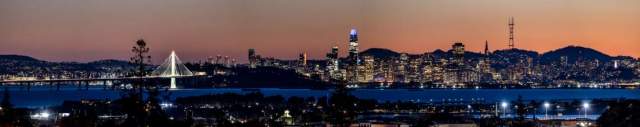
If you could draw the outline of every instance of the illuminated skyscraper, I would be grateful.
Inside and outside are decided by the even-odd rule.
[[[370,82],[373,80],[374,76],[374,67],[375,61],[373,56],[365,55],[367,56],[363,56],[363,59],[364,61],[360,71],[361,72],[360,76],[360,82]]]
[[[222,64],[226,67],[229,67],[230,65],[230,57],[228,56],[224,56],[224,64]]]
[[[221,55],[217,55],[216,58],[214,65],[215,64],[221,64],[222,56]]]
[[[207,56],[207,60],[206,63],[209,64],[213,64],[215,61],[214,62],[213,57],[209,56],[208,58]]]
[[[327,75],[331,78],[329,79],[343,79],[340,77],[342,77],[339,72],[339,65],[338,50],[338,46],[334,46],[333,48],[332,46],[331,52],[327,53],[326,55],[327,63],[325,68],[326,68]]]
[[[453,55],[453,63],[459,65],[463,65],[464,63],[464,52],[465,54],[464,46],[465,45],[460,42],[457,42],[452,45]]]
[[[305,51],[303,54],[302,52],[299,56],[299,66],[306,67],[307,65],[307,54]]]
[[[248,56],[249,64],[250,68],[255,68],[256,66],[257,61],[256,56],[255,49],[249,49],[248,52]]]
[[[308,72],[307,60],[307,56],[306,52],[302,52],[304,53],[299,54],[297,69],[298,73],[301,73],[305,75],[308,75],[309,70]]]
[[[358,39],[357,30],[355,29],[351,29],[350,33],[349,44],[349,56],[348,56],[351,61],[351,62],[355,62],[355,64],[359,64],[358,49]]]
[[[358,54],[358,38],[356,29],[351,29],[350,33],[349,44],[349,51],[347,69],[347,79],[349,82],[350,83],[357,83],[358,81],[358,67],[360,64],[360,60]]]

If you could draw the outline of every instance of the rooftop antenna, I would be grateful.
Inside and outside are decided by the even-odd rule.
[[[508,43],[509,48],[514,49],[514,24],[515,26],[514,22],[514,18],[512,17],[510,17],[509,20],[509,45]]]

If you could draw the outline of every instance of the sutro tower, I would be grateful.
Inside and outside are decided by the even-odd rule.
[[[512,49],[514,48],[514,19],[515,18],[511,17],[509,19],[509,42],[508,46]]]

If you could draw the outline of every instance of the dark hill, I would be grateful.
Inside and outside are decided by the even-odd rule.
[[[389,49],[379,48],[371,48],[359,53],[361,54],[359,55],[363,56],[367,55],[372,56],[375,58],[380,59],[384,59],[389,58],[396,57],[400,56],[400,54],[396,52]]]
[[[36,62],[41,61],[32,57],[19,55],[0,55],[0,61],[29,61]]]
[[[554,61],[560,61],[561,57],[565,56],[567,58],[567,62],[572,63],[573,63],[578,60],[585,60],[589,61],[596,60],[596,59],[602,62],[608,62],[612,59],[610,56],[593,49],[577,46],[569,46],[562,48],[542,54],[541,58],[541,62],[546,63],[548,63]]]

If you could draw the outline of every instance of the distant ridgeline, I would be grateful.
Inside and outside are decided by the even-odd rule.
[[[5,80],[13,80],[46,79],[80,78],[105,78],[123,76],[132,68],[131,64],[126,61],[114,60],[102,60],[85,63],[73,62],[51,62],[39,60],[28,56],[14,55],[0,55],[0,79]]]
[[[588,81],[623,80],[638,80],[640,73],[640,60],[629,56],[611,56],[590,48],[575,46],[569,46],[558,49],[541,54],[537,52],[519,49],[511,49],[497,50],[486,54],[466,51],[463,56],[465,64],[472,70],[475,69],[480,61],[489,62],[492,70],[497,73],[525,67],[517,67],[520,66],[528,66],[532,71],[537,71],[538,75],[547,75],[541,77],[546,77],[550,80],[565,80]],[[439,49],[432,52],[428,52],[423,54],[404,54],[410,59],[421,59],[440,64],[438,60],[450,60],[454,57],[453,50],[444,51]],[[360,53],[362,57],[368,55],[380,60],[389,59],[396,59],[404,53],[399,53],[386,49],[372,48]]]
[[[542,64],[546,64],[556,62],[560,62],[563,57],[567,57],[568,63],[573,63],[581,61],[588,61],[597,60],[604,63],[609,62],[613,60],[618,60],[625,61],[623,60],[638,61],[632,57],[628,56],[610,56],[593,49],[577,46],[569,46],[541,54],[537,52],[519,49],[513,49],[497,50],[493,52],[489,53],[489,57],[497,59],[509,59],[513,63],[518,62],[518,58],[532,58],[534,62],[538,62]],[[372,56],[377,59],[381,59],[394,58],[401,56],[402,53],[395,52],[389,49],[379,48],[371,48],[359,53],[364,56]],[[439,58],[448,58],[453,56],[452,50],[444,51],[440,49],[435,50],[435,51],[422,54],[406,54],[410,57],[414,56],[413,57],[425,55],[430,55],[430,57]],[[482,53],[465,51],[464,58],[470,60],[479,59],[486,56]]]

